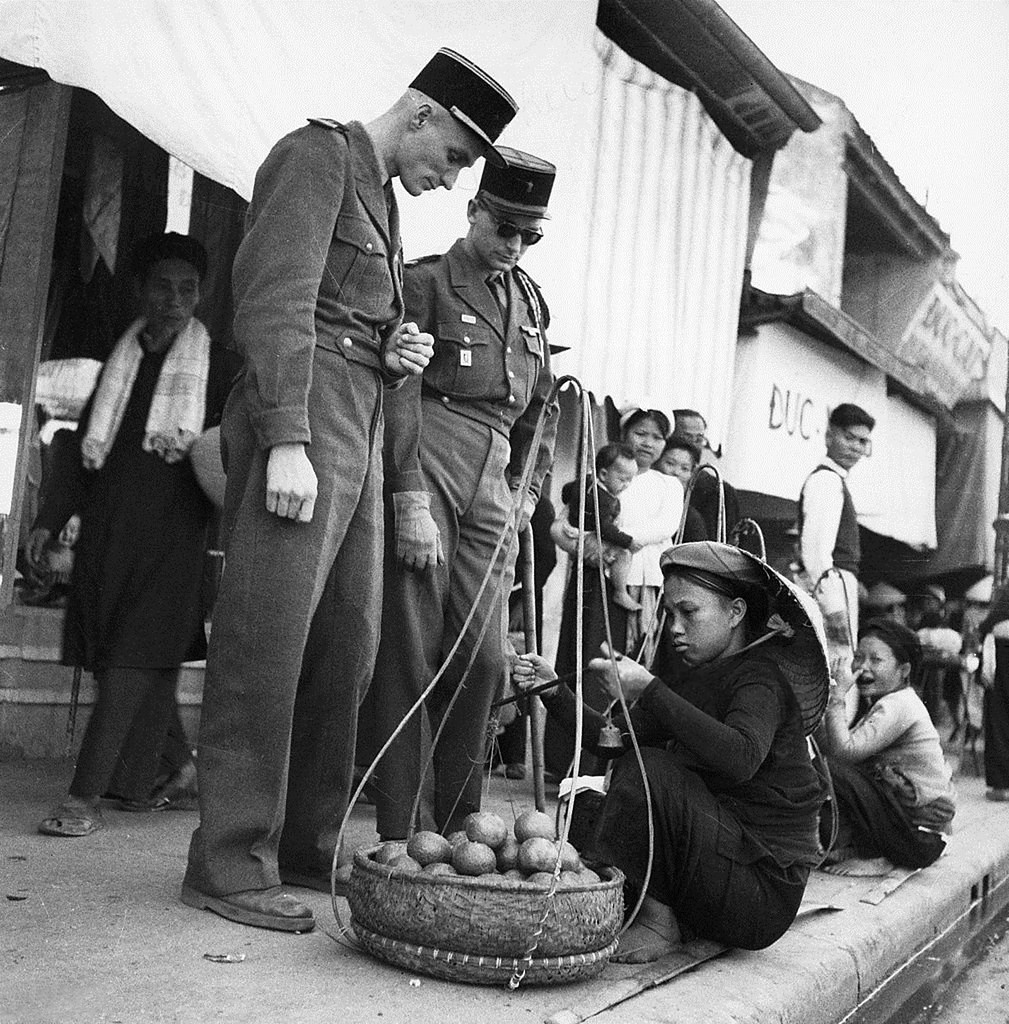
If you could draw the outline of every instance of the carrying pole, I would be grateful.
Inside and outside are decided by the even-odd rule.
[[[535,561],[532,527],[528,524],[520,535],[520,557],[523,604],[523,622],[526,653],[539,654],[536,622]],[[544,723],[545,709],[539,697],[533,696],[528,699],[535,810],[546,812],[546,807],[544,767]]]

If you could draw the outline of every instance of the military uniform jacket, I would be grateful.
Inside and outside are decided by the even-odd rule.
[[[423,400],[440,402],[444,407],[500,432],[510,439],[512,454],[509,472],[511,486],[518,486],[527,457],[536,459],[530,490],[536,498],[552,460],[557,424],[557,406],[550,408],[538,451],[530,452],[536,424],[553,384],[546,333],[550,315],[535,283],[518,267],[504,274],[508,303],[507,324],[486,282],[487,272],[473,264],[460,239],[444,255],[415,261],[406,266],[404,290],[407,319],[434,336],[434,355],[420,380],[412,377],[386,404],[386,486],[392,492],[426,490],[418,453]]]
[[[257,172],[252,200],[247,213],[246,232],[233,264],[234,336],[245,362],[243,385],[257,442],[265,448],[284,442],[311,442],[307,401],[316,346],[384,372],[381,349],[402,318],[402,259],[398,211],[390,187],[383,187],[383,173],[372,141],[361,124],[317,121],[288,134],[275,145]]]

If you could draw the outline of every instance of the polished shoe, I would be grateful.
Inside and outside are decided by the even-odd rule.
[[[241,924],[287,932],[309,932],[315,927],[315,920],[312,912],[309,908],[278,886],[262,890],[248,890],[217,896],[208,895],[184,883],[181,894],[182,903],[194,908],[210,910],[227,919]]]
[[[990,788],[986,790],[985,797],[987,800],[995,802],[1009,802],[1009,789],[1001,788]]]

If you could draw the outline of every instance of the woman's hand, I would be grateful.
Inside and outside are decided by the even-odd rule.
[[[36,527],[29,535],[25,551],[26,557],[31,567],[37,571],[42,570],[46,565],[45,551],[52,534],[49,529],[42,527]]]
[[[829,700],[843,703],[848,692],[855,684],[855,679],[852,670],[852,658],[845,653],[832,659],[830,671],[831,681],[829,687]]]
[[[647,668],[619,653],[614,658],[610,657],[608,645],[604,643],[601,647],[603,657],[592,659],[586,667],[601,676],[604,688],[611,699],[619,700],[621,692],[628,703],[633,703],[653,681],[655,677]]]
[[[519,692],[559,679],[557,674],[544,658],[536,654],[524,654],[516,656],[512,663],[511,674],[513,684]],[[552,688],[545,693],[553,693]]]

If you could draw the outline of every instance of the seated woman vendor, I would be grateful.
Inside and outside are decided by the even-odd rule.
[[[697,936],[748,949],[764,948],[780,938],[796,916],[811,867],[818,862],[817,817],[825,792],[808,754],[806,735],[815,728],[826,704],[829,672],[812,602],[764,563],[737,548],[708,541],[673,546],[662,555],[665,637],[680,665],[664,679],[623,655],[590,661],[614,701],[624,695],[630,718],[616,717],[624,737],[587,854],[624,871],[633,897],[645,890],[639,914],[622,936],[615,960],[642,963],[659,957],[686,938]],[[527,654],[516,660],[512,675],[521,690],[557,678],[543,658]],[[548,712],[574,729],[576,698],[566,686],[544,692]],[[601,757],[615,752],[597,744],[604,717],[588,708],[583,712],[585,747]],[[654,845],[650,856],[648,802],[638,759],[629,739],[631,725],[640,745],[654,822]]]
[[[836,665],[823,727],[823,743],[833,783],[837,833],[827,857],[839,874],[885,874],[892,864],[913,869],[927,866],[937,859],[946,845],[941,835],[950,831],[955,809],[950,767],[945,762],[940,740],[926,707],[913,688],[921,671],[922,649],[915,632],[892,620],[874,619],[862,628],[851,672],[845,665]],[[844,714],[845,693],[855,684],[859,689],[859,710],[849,729]],[[831,816],[825,813],[820,832],[825,846],[830,843]]]

